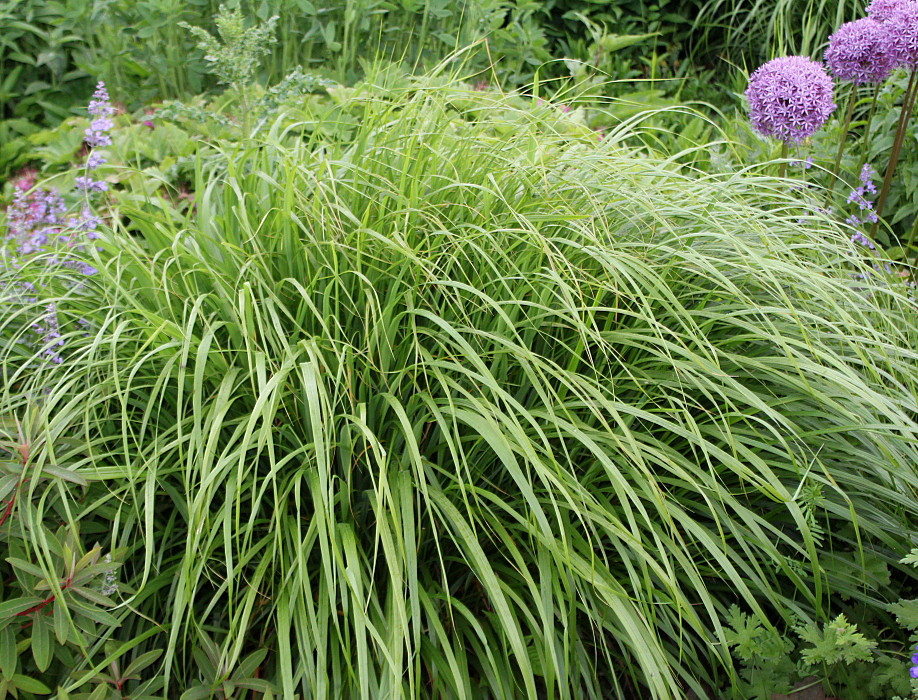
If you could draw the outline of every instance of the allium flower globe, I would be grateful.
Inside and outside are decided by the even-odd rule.
[[[849,81],[855,84],[878,83],[886,79],[894,67],[893,55],[890,51],[890,38],[887,25],[870,18],[865,18],[843,24],[829,39],[829,46],[825,53],[825,61],[831,73],[841,80]]]
[[[866,10],[868,17],[880,22],[884,22],[889,20],[894,12],[902,5],[912,0],[872,0],[867,7]]]
[[[749,104],[751,125],[760,134],[778,139],[787,144],[797,144],[812,135],[824,124],[836,107],[833,101],[833,82],[821,64],[805,57],[791,56],[774,59],[760,66],[751,76],[745,94]]]
[[[891,51],[896,65],[914,68],[918,65],[918,0],[901,1],[885,23],[889,31]]]

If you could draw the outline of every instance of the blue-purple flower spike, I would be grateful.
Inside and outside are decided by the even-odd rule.
[[[745,93],[749,104],[751,125],[760,134],[778,139],[786,144],[797,144],[812,135],[825,123],[836,107],[833,98],[833,83],[822,64],[800,55],[774,59],[759,67],[750,77],[749,84]]]
[[[100,81],[97,85],[96,90],[88,106],[88,112],[94,119],[84,133],[84,139],[87,145],[93,148],[111,145],[111,138],[107,133],[114,126],[110,117],[114,115],[114,109],[111,103],[104,83]]]

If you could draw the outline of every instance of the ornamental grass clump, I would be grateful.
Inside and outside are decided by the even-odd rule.
[[[90,322],[86,337],[71,337],[67,361],[38,375],[28,370],[35,351],[17,342],[30,322],[25,312],[0,319],[0,415],[18,415],[36,403],[57,464],[68,464],[89,483],[85,491],[52,489],[12,515],[56,524],[73,517],[107,549],[129,548],[119,574],[118,627],[101,625],[55,679],[75,693],[111,647],[131,658],[166,649],[154,668],[167,698],[247,672],[288,698],[728,697],[737,677],[724,628],[729,608],[736,603],[782,630],[835,617],[850,606],[880,616],[918,576],[898,563],[909,547],[902,535],[918,519],[917,320],[909,301],[892,286],[850,280],[849,238],[827,219],[802,218],[799,204],[775,178],[747,175],[687,177],[667,160],[628,150],[626,126],[597,143],[591,132],[559,134],[552,117],[508,97],[457,91],[439,84],[377,99],[366,92],[341,101],[330,122],[353,116],[354,139],[345,142],[296,113],[265,127],[265,141],[202,151],[194,169],[197,215],[181,214],[164,201],[123,197],[117,209],[129,227],[101,240],[107,262],[89,281],[91,296],[45,288],[34,306],[50,302]],[[48,544],[37,540],[27,555],[44,561]],[[6,270],[2,279],[19,280],[29,271]]]

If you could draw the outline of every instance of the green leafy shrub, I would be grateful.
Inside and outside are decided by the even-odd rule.
[[[86,25],[81,7],[88,7],[89,3],[73,0],[66,2],[44,2],[33,0],[11,0],[0,6],[0,24],[3,28],[0,48],[0,124],[7,119],[25,119],[43,123],[58,121],[71,113],[71,106],[82,101],[90,86],[88,75],[79,67],[77,57],[83,49]]]
[[[72,663],[40,667],[23,655],[16,676],[79,693],[113,656],[123,668],[163,651],[131,688],[161,677],[165,697],[280,693],[285,697],[537,697],[541,695],[707,697],[742,686],[729,646],[735,603],[785,636],[794,628],[821,633],[851,605],[879,623],[892,620],[886,608],[918,579],[900,560],[912,547],[903,535],[918,516],[917,319],[905,289],[867,274],[871,267],[830,219],[810,213],[780,181],[755,174],[690,177],[671,162],[628,148],[626,127],[599,141],[589,128],[530,101],[418,81],[399,94],[342,91],[334,108],[315,110],[310,98],[247,140],[202,145],[191,168],[195,209],[181,209],[158,191],[114,191],[108,233],[86,254],[98,271],[77,291],[33,265],[0,271],[0,290],[29,280],[41,294],[17,301],[0,321],[1,414],[34,417],[47,449],[22,470],[61,465],[86,484],[60,487],[29,481],[28,498],[17,498],[0,536],[19,543],[16,556],[63,590],[50,532],[62,524],[76,551],[120,552],[115,606],[100,607],[119,622],[86,632],[73,625]],[[60,363],[45,363],[29,329],[48,302],[87,327],[63,332]],[[18,579],[4,598],[30,595],[36,578]],[[14,562],[0,563],[0,581],[12,580]],[[8,627],[24,647],[28,632],[20,626]]]

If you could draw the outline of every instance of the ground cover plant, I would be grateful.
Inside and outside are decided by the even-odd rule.
[[[92,173],[117,173],[93,206],[100,237],[76,249],[58,236],[76,233],[61,211],[37,251],[8,244],[1,280],[7,309],[0,323],[5,443],[2,588],[0,682],[22,694],[68,697],[240,697],[249,692],[296,697],[604,697],[763,696],[813,674],[843,698],[908,694],[908,629],[917,573],[907,562],[916,512],[916,314],[904,280],[880,275],[845,230],[771,175],[703,175],[630,144],[628,127],[598,135],[559,107],[433,77],[386,89],[374,80],[338,95],[334,109],[302,99],[248,135],[232,132],[197,144],[187,175],[194,205],[144,181],[154,176],[113,160]],[[163,132],[122,120],[89,128],[98,153],[113,155],[123,134]]]

